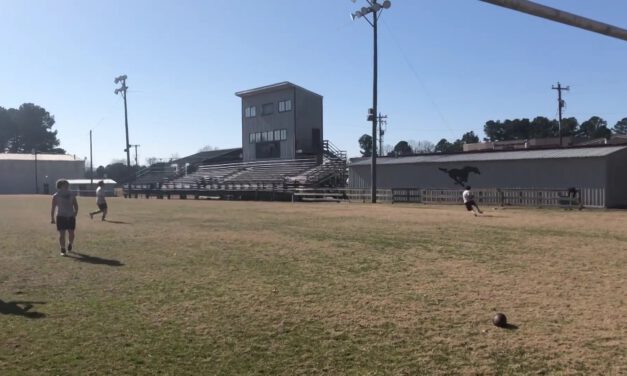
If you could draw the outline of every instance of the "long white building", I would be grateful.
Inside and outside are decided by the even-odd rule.
[[[623,145],[610,146],[580,147],[552,149],[546,149],[422,155],[394,158],[384,157],[377,161],[377,187],[382,189],[403,188],[447,189],[462,189],[467,184],[476,189],[511,188],[530,189],[566,189],[570,188],[602,190],[604,198],[603,206],[611,208],[627,208],[627,146]],[[370,188],[370,158],[354,160],[349,167],[349,187],[354,188]]]
[[[21,194],[50,193],[54,192],[56,188],[54,187],[56,180],[61,178],[70,179],[75,179],[84,178],[85,172],[85,161],[81,159],[76,159],[73,155],[51,154],[18,154],[0,153],[0,194]]]

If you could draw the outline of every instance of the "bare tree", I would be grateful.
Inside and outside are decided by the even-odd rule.
[[[408,143],[409,145],[412,149],[415,154],[421,154],[430,153],[434,152],[435,148],[435,146],[432,142],[425,140],[418,140],[420,141],[413,140],[409,140]]]
[[[220,149],[218,147],[214,147],[210,145],[206,145],[200,149],[199,150],[198,152],[202,152],[218,150]]]
[[[380,154],[383,156],[388,155],[394,150],[394,147],[392,145],[386,144],[383,147],[383,149]]]

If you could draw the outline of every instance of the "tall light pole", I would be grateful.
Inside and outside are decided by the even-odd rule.
[[[126,145],[124,150],[127,154],[127,166],[130,167],[130,148],[128,128],[127,103],[127,91],[128,87],[126,85],[127,75],[122,75],[115,78],[113,83],[117,84],[121,82],[121,87],[114,90],[114,92],[116,95],[121,93],[124,101],[125,126],[126,136]]]
[[[372,141],[371,164],[371,202],[376,204],[377,198],[377,181],[376,170],[377,148],[377,123],[378,119],[377,115],[378,75],[378,20],[383,10],[391,8],[391,2],[388,0],[378,3],[377,0],[367,0],[369,7],[363,7],[350,15],[353,20],[363,17],[373,28],[373,103],[372,108],[367,119],[372,121]],[[372,14],[372,21],[367,16],[368,14]],[[352,0],[354,4],[357,0]]]

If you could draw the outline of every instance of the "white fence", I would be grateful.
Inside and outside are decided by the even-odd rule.
[[[508,188],[506,189],[480,189],[472,191],[476,202],[490,205],[509,206],[556,207],[573,207],[602,208],[606,207],[605,200],[605,190],[598,188],[585,188],[574,191],[551,189],[522,189]],[[405,189],[392,189],[393,202],[412,202],[430,204],[462,204],[461,189],[417,189],[413,188]]]
[[[508,188],[506,189],[481,189],[473,190],[475,201],[480,204],[499,206],[523,206],[534,207],[605,208],[605,190],[600,188],[585,188],[574,191],[553,189],[524,189]],[[384,203],[415,203],[449,205],[462,204],[462,189],[443,189],[431,188],[427,189],[411,188],[397,188],[393,189],[377,189],[377,202]],[[309,189],[307,195],[326,194],[335,193],[335,197],[347,199],[352,202],[371,202],[371,189],[343,188]]]

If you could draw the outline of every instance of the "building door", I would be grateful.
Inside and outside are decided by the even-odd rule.
[[[312,131],[312,148],[315,153],[321,153],[322,151],[322,144],[321,133],[319,128],[313,128]]]

